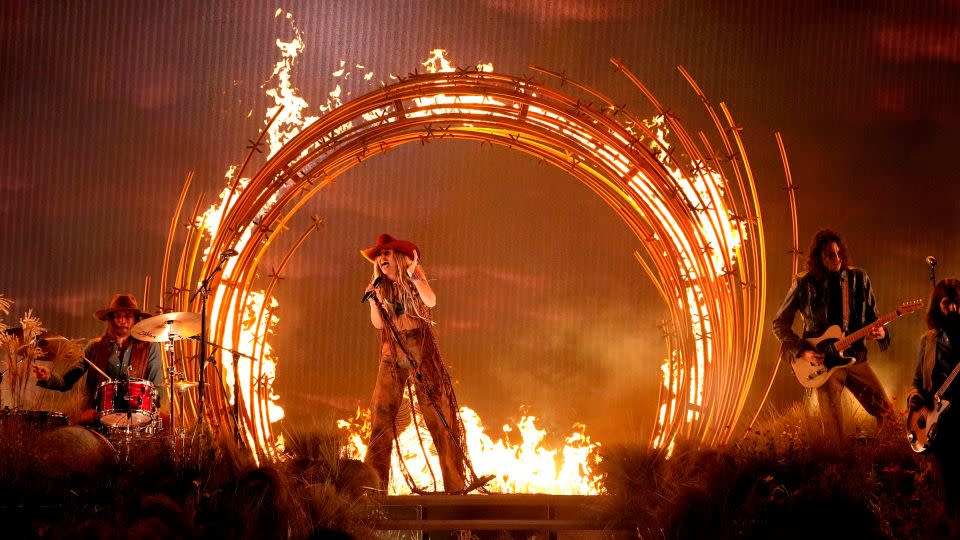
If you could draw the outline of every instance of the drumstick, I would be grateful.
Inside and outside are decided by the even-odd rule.
[[[82,359],[87,362],[90,367],[91,367],[107,379],[108,381],[113,380],[112,378],[99,368],[90,360],[84,356],[83,355]]]

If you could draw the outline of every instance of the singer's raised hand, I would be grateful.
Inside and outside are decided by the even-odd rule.
[[[421,278],[424,276],[421,269],[418,273],[419,253],[417,250],[413,250],[414,252],[414,257],[410,265],[406,270],[408,277],[415,280],[418,278],[413,277],[416,275]]]

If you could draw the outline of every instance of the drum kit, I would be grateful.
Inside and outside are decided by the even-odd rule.
[[[199,429],[203,427],[204,415],[204,376],[207,362],[214,362],[208,356],[209,346],[232,354],[235,377],[239,356],[255,360],[250,356],[217,344],[207,340],[206,317],[210,283],[223,269],[230,258],[240,255],[237,250],[230,248],[220,253],[217,264],[201,282],[188,301],[200,300],[200,312],[169,312],[146,318],[136,323],[129,334],[140,341],[162,343],[167,357],[167,376],[171,415],[160,415],[159,390],[151,381],[124,376],[114,380],[77,350],[78,355],[90,368],[99,372],[106,380],[98,386],[92,405],[95,410],[95,430],[67,425],[66,415],[56,412],[23,410],[6,408],[0,411],[0,427],[21,426],[54,433],[65,430],[81,430],[92,436],[121,442],[120,449],[130,448],[131,442],[141,438],[155,437],[166,431],[175,447],[178,440],[182,444],[186,435],[183,422],[184,406],[180,407],[180,426],[175,419],[176,403],[183,400],[186,391],[195,387],[199,388],[197,413]],[[174,342],[191,337],[199,342],[200,367],[198,381],[178,380],[175,364]],[[37,339],[23,345],[24,351],[16,351],[16,355],[28,358],[27,366],[32,366],[37,358],[34,353],[42,346]],[[240,444],[239,413],[239,386],[234,383],[233,427],[236,439]],[[72,341],[58,336],[47,340]],[[0,335],[14,331],[14,329],[1,331]],[[5,372],[0,370],[0,383]]]
[[[121,450],[121,456],[127,454],[130,448],[141,440],[158,436],[165,431],[169,434],[175,449],[179,442],[181,447],[186,434],[183,423],[183,405],[180,406],[180,420],[176,422],[174,414],[161,416],[159,410],[159,389],[149,380],[133,378],[108,379],[99,385],[94,400],[97,428]],[[170,312],[143,319],[132,327],[131,336],[141,341],[162,343],[167,357],[167,369],[168,393],[171,413],[176,410],[176,404],[182,401],[187,390],[199,386],[198,382],[178,379],[175,363],[174,346],[176,341],[197,336],[201,331],[201,315],[191,312]]]
[[[175,419],[176,404],[182,401],[187,390],[203,386],[203,368],[198,381],[181,380],[175,366],[174,346],[176,341],[189,338],[199,340],[201,345],[201,358],[205,356],[205,344],[231,354],[234,360],[234,370],[236,371],[238,357],[253,358],[243,353],[203,339],[203,320],[200,314],[192,312],[170,312],[157,315],[140,321],[131,328],[131,336],[141,341],[162,343],[168,357],[167,370],[168,391],[171,414],[163,419],[159,413],[159,390],[148,380],[130,378],[118,380],[107,380],[99,385],[94,402],[97,423],[101,432],[111,439],[121,441],[125,447],[133,440],[160,435],[161,431],[167,432],[174,441],[182,444],[186,434],[184,427],[184,406],[179,407],[179,421]],[[234,420],[234,429],[238,430],[237,424],[239,399],[237,385],[235,385],[233,414]],[[198,415],[202,423],[203,391],[199,395]]]
[[[186,436],[184,425],[184,408],[181,404],[187,391],[200,386],[199,381],[179,380],[183,373],[178,373],[175,365],[174,346],[177,341],[198,336],[202,331],[202,316],[192,312],[170,312],[143,319],[132,327],[130,335],[140,341],[162,343],[167,359],[166,379],[171,413],[179,408],[179,421],[175,420],[173,414],[160,414],[159,388],[152,381],[136,378],[112,378],[88,359],[80,355],[90,368],[100,373],[106,380],[98,385],[92,402],[93,418],[81,418],[81,423],[93,422],[90,431],[116,449],[122,463],[141,444],[148,440],[170,438],[174,448],[183,446]],[[69,427],[67,416],[60,412],[36,410],[8,410],[0,411],[0,425],[44,434]],[[53,345],[56,340],[67,340],[59,336],[37,341],[42,350]],[[208,344],[240,356],[247,356],[212,343]],[[73,431],[84,428],[69,426]]]

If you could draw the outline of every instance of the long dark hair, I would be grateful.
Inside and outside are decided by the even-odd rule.
[[[945,316],[940,309],[940,303],[946,297],[954,299],[960,299],[960,280],[952,278],[948,278],[942,280],[937,283],[932,293],[926,316],[927,324],[930,329],[943,329],[946,321]]]
[[[808,249],[807,267],[807,272],[812,275],[817,276],[825,275],[827,271],[822,261],[822,254],[824,249],[831,243],[837,243],[841,260],[841,270],[848,268],[848,254],[846,246],[841,236],[837,233],[829,229],[822,229],[815,234]]]

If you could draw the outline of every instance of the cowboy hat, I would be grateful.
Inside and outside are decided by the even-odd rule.
[[[389,234],[383,233],[377,236],[376,246],[360,250],[361,255],[373,263],[375,258],[380,251],[387,250],[391,250],[402,253],[412,259],[416,258],[415,253],[422,254],[416,245],[409,241],[396,239]]]
[[[118,293],[113,298],[107,308],[101,309],[95,312],[94,316],[99,320],[104,321],[115,312],[120,311],[129,311],[134,313],[134,316],[137,320],[152,316],[148,313],[140,311],[136,298],[131,293],[122,294]]]

